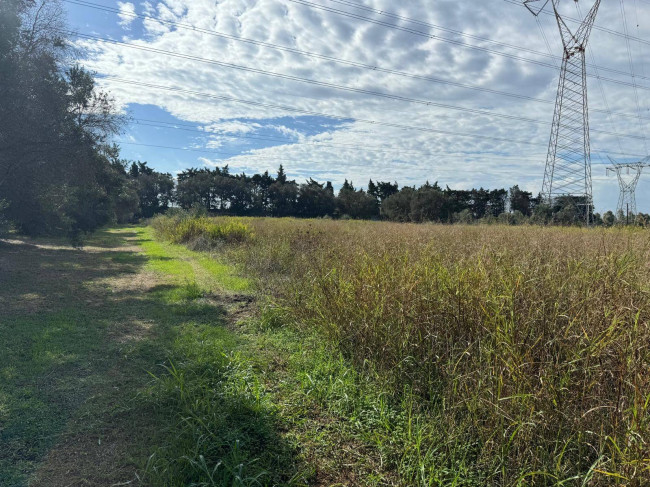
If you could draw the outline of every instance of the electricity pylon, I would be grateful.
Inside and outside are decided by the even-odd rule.
[[[620,187],[620,192],[617,210],[617,215],[622,215],[637,214],[636,199],[636,188],[641,176],[642,172],[645,167],[650,167],[650,156],[640,161],[631,163],[618,163],[609,156],[612,165],[606,169],[608,175],[612,172],[617,174]]]
[[[547,203],[551,204],[559,197],[577,197],[580,205],[585,207],[585,219],[590,224],[593,205],[593,196],[588,112],[586,65],[586,47],[601,1],[597,0],[575,32],[568,27],[559,10],[561,0],[525,0],[524,4],[536,17],[551,1],[561,36],[564,50],[554,115],[546,163],[542,194]]]

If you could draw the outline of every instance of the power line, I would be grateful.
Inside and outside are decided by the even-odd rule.
[[[511,93],[473,85],[466,84],[440,78],[415,74],[406,72],[358,62],[284,46],[223,33],[216,31],[200,28],[192,25],[160,19],[145,15],[125,12],[121,14],[134,18],[148,19],[188,30],[226,39],[255,45],[329,61],[350,66],[394,75],[467,89],[479,91],[497,95],[546,103],[553,103],[549,100],[545,100],[521,94]],[[118,14],[119,10],[114,8],[101,6],[78,0],[63,0],[68,3]]]
[[[139,122],[135,125],[148,127],[168,129],[198,133],[208,136],[221,136],[225,138],[246,139],[266,141],[292,142],[296,145],[302,145],[320,147],[343,148],[351,150],[357,150],[375,152],[381,152],[417,153],[430,156],[439,155],[427,151],[415,149],[385,148],[371,147],[354,144],[338,144],[323,142],[313,142],[297,141],[286,138],[235,134],[220,134],[194,128],[183,128],[186,127],[195,127],[197,125],[172,122],[160,122],[147,119],[135,118],[134,120]],[[527,160],[532,161],[536,159],[521,158],[517,157],[517,160]]]
[[[220,159],[220,161],[226,163],[233,158],[241,158],[250,157],[259,160],[271,162],[298,163],[321,164],[326,162],[322,160],[318,161],[303,159],[289,159],[276,156],[266,156],[253,153],[234,153],[221,151],[214,149],[204,149],[188,147],[182,147],[143,143],[124,141],[117,141],[118,144],[177,151],[222,155],[231,156],[227,159]],[[445,160],[461,158],[468,160],[472,158],[466,155],[458,155],[452,156],[445,153],[441,153],[436,155],[435,161],[437,162],[444,158]],[[351,163],[346,161],[345,165],[349,167],[367,167],[367,163]],[[457,168],[447,168],[451,171],[457,171]],[[518,161],[525,161],[528,159],[523,159],[517,158]],[[501,160],[509,159],[505,157]],[[438,167],[438,172],[442,169]],[[254,149],[257,150],[265,150],[263,149]]]
[[[557,61],[563,59],[555,55],[551,51],[547,54],[540,51],[525,47],[526,46],[515,45],[480,36],[472,35],[459,30],[451,29],[417,19],[396,14],[364,5],[348,0],[328,0],[331,2],[340,4],[395,19],[426,27],[430,29],[435,29],[450,33],[475,40],[491,43],[496,45],[514,49],[519,52],[526,52],[551,58]],[[626,72],[610,68],[600,66],[596,66],[598,69],[624,75],[629,75]],[[301,0],[305,3],[311,3],[310,7],[319,5]],[[579,23],[579,20],[571,19],[575,22]],[[520,3],[512,2],[520,5]],[[643,41],[641,38],[637,40]]]
[[[491,42],[516,49],[539,54],[539,52],[524,47],[511,45],[509,44],[478,36],[473,36],[460,31],[456,31],[449,29],[417,19],[412,18],[377,9],[348,0],[328,0],[332,2],[345,5],[362,10],[368,11],[376,14],[424,26],[430,28],[445,30],[457,34],[483,41]],[[596,25],[594,25],[593,29],[602,31],[622,37],[628,36],[631,40],[641,43],[650,45],[650,41],[638,37],[630,36],[626,33],[622,33]],[[509,3],[519,6],[523,5],[521,0],[503,0]],[[573,23],[581,24],[581,20],[566,16],[565,19]],[[543,13],[554,16],[554,13],[548,12],[544,9]],[[638,0],[645,3],[650,4],[650,0]]]
[[[200,28],[192,25],[179,23],[134,13],[126,15],[136,18],[150,19],[163,23],[195,31],[229,39],[240,41],[301,54],[308,56],[334,61],[366,69],[420,79],[478,91],[548,104],[555,103],[552,101],[523,95],[464,84],[432,77],[422,76],[355,62],[286,47],[225,34]],[[114,13],[119,13],[118,9],[96,5],[80,0],[63,0],[69,3]],[[601,112],[609,115],[614,114],[626,117],[631,115],[623,113],[612,112],[607,105],[605,110],[592,108],[592,112]],[[602,86],[602,80],[615,81],[601,77],[597,71],[595,76]],[[605,70],[609,69],[594,65],[595,69]],[[611,70],[623,74],[630,76],[625,71]],[[538,51],[532,51],[541,54],[545,54]],[[495,43],[499,42],[486,39]],[[548,65],[556,68],[558,66]],[[554,58],[551,52],[550,57]]]
[[[227,133],[219,133],[196,129],[197,124],[187,124],[175,122],[163,122],[156,120],[137,118],[133,118],[137,126],[146,126],[162,128],[171,128],[193,132],[197,132],[205,135],[218,136],[229,138],[247,139],[256,140],[286,142],[294,142],[306,145],[340,148],[378,152],[398,152],[403,153],[407,152],[425,154],[431,154],[430,152],[419,149],[407,149],[357,145],[359,144],[345,144],[316,141],[311,141],[307,142],[293,139],[286,137],[276,137],[264,135],[246,135]],[[628,135],[605,132],[603,133],[620,137],[628,137],[642,140],[641,136]],[[193,129],[187,129],[177,126],[193,127]],[[591,130],[595,132],[602,132],[598,130]]]
[[[550,68],[557,69],[552,63],[536,60],[509,53],[506,53],[485,47],[473,45],[413,29],[366,17],[341,10],[327,7],[304,0],[286,0],[293,3],[351,18],[405,32],[430,39],[448,43],[508,58],[515,60]],[[601,79],[617,84],[628,86],[632,86],[632,84],[627,82],[611,78],[603,78]],[[615,71],[620,74],[628,76],[630,75],[622,71]],[[547,54],[536,52],[536,53],[547,58]],[[610,68],[599,67],[602,70],[610,70]],[[516,47],[517,51],[522,51],[522,48]],[[642,87],[640,88],[650,90],[650,87]],[[588,73],[589,78],[594,76],[590,73]]]
[[[278,105],[235,98],[223,95],[218,95],[175,87],[165,86],[131,80],[113,76],[105,76],[99,79],[108,79],[114,82],[183,94],[191,95],[216,100],[240,103],[256,107],[276,109],[292,113],[333,119],[345,122],[355,122],[378,126],[421,132],[480,139],[511,143],[546,147],[546,144],[538,143],[527,140],[522,140],[458,132],[386,122],[379,121],[307,110],[285,105]],[[633,157],[644,157],[637,154],[625,153],[621,152],[615,154]]]
[[[399,101],[452,110],[478,115],[546,125],[547,121],[483,110],[440,103],[428,100],[424,100],[347,86],[334,83],[326,82],[290,75],[283,74],[236,64],[224,62],[147,46],[137,45],[115,40],[80,33],[66,32],[67,34],[79,37],[122,46],[132,49],[215,65],[232,69],[255,73],[287,80],[301,82],[329,88]],[[601,131],[609,135],[618,135],[614,133]],[[639,136],[630,135],[631,139]]]
[[[281,162],[294,163],[298,162],[314,164],[321,164],[323,161],[306,160],[301,158],[299,160],[282,158],[273,156],[263,156],[253,153],[232,153],[220,151],[212,149],[202,149],[196,148],[180,147],[132,142],[122,141],[118,141],[119,144],[137,146],[170,150],[188,152],[207,153],[212,154],[225,155],[233,157],[253,157],[257,159],[276,162]],[[444,153],[439,153],[437,159],[438,160],[445,158],[449,159],[454,158],[459,158],[472,159],[466,155],[461,155],[451,156]],[[367,167],[367,164],[351,164],[346,162],[346,165],[351,167],[358,166]],[[531,161],[533,159],[517,158],[518,161]],[[226,162],[231,159],[221,159],[222,162]],[[449,170],[457,171],[457,168],[450,168]],[[257,150],[264,150],[262,149],[254,149]],[[608,165],[604,163],[601,165]]]
[[[122,46],[132,49],[184,59],[257,74],[329,88],[344,91],[389,99],[396,101],[465,112],[485,116],[495,117],[525,122],[546,124],[548,122],[518,116],[440,103],[428,100],[418,99],[360,88],[295,76],[232,63],[225,62],[177,52],[146,46],[132,44],[102,37],[78,33],[66,32],[67,34],[79,37]]]
[[[644,129],[643,124],[641,117],[641,110],[639,100],[638,90],[637,88],[634,70],[634,65],[632,57],[632,52],[630,44],[629,37],[626,37],[626,42],[628,54],[628,58],[630,67],[630,71],[634,88],[635,101],[636,105],[639,124],[639,126],[643,134]],[[627,35],[628,31],[626,11],[624,5],[623,0],[620,0],[621,13],[622,15],[624,31]],[[646,151],[646,155],[648,152],[648,147],[647,140],[644,139],[644,143]]]
[[[62,0],[71,4],[145,20],[152,20],[159,23],[235,41],[242,42],[306,56],[335,62],[370,70],[438,83],[518,98],[529,99],[546,103],[554,103],[548,100],[542,100],[532,97],[479,87],[433,77],[419,75],[343,59],[299,49],[232,35],[213,30],[204,29],[191,24],[187,24],[135,13],[121,12],[115,8],[95,4],[81,0]],[[501,42],[434,25],[428,24],[435,28],[469,38],[475,39],[553,59],[555,62],[561,58],[528,48],[516,46]],[[436,36],[418,31],[421,35],[444,42],[449,42],[467,48],[485,50],[483,48]],[[556,65],[537,61],[522,57],[515,57],[515,59],[557,69]],[[606,71],[629,77],[629,73],[611,68],[598,66],[601,71]],[[488,51],[493,54],[512,57],[512,55],[495,51]],[[650,76],[638,78],[650,80]],[[609,81],[617,82],[617,80],[604,78]]]
[[[633,41],[650,46],[650,41],[644,39],[639,37],[631,36],[628,34],[623,33],[604,27],[598,25],[594,25],[592,29],[597,30],[619,37],[628,38]],[[579,19],[571,18],[573,17],[565,16],[564,19],[573,23],[581,24],[581,22]],[[516,0],[503,0],[506,2],[514,5],[521,6],[522,3]],[[539,12],[554,17],[554,13],[548,11],[545,9]]]
[[[179,130],[198,133],[208,136],[217,136],[232,139],[243,139],[264,141],[290,143],[319,147],[341,148],[351,150],[359,150],[382,153],[386,152],[415,153],[429,155],[433,155],[428,151],[416,149],[409,149],[373,147],[354,144],[339,144],[327,142],[313,141],[305,141],[279,137],[255,135],[247,135],[227,133],[219,133],[211,132],[194,128],[183,128],[186,127],[196,127],[196,125],[185,124],[172,122],[161,122],[153,120],[136,118],[136,125],[141,126],[161,128]]]
[[[164,145],[150,144],[122,141],[118,141],[119,144],[124,145],[128,145],[171,150],[212,154],[229,156],[230,158],[235,157],[254,157],[260,160],[279,162],[288,162],[290,163],[301,162],[313,164],[321,164],[323,161],[306,160],[301,158],[300,161],[273,156],[270,157],[256,154],[250,152],[236,153],[220,151],[215,149],[206,149],[168,146]],[[347,164],[351,166],[366,166],[366,164]],[[258,151],[262,149],[254,149]]]
[[[454,135],[473,138],[481,138],[481,139],[520,143],[528,145],[541,145],[528,141],[518,141],[514,139],[499,138],[495,137],[476,134],[470,134],[422,127],[418,127],[388,122],[384,122],[347,116],[343,116],[301,109],[295,107],[283,105],[279,105],[240,99],[222,95],[217,95],[201,92],[166,86],[157,85],[150,83],[128,80],[112,76],[106,76],[103,78],[122,83],[180,93],[245,104],[262,108],[266,108],[277,109],[290,112],[339,120],[346,122],[357,122],[380,126],[418,131],[428,133],[435,133],[445,135]]]
[[[138,125],[156,127],[151,124],[163,124],[158,128],[165,128],[172,126],[171,128],[176,128],[175,126],[193,127],[193,130],[185,129],[183,130],[195,131],[207,135],[212,135],[230,138],[236,138],[271,141],[288,142],[296,142],[295,140],[287,137],[276,137],[264,135],[243,135],[239,134],[210,132],[196,129],[197,124],[188,124],[176,122],[164,122],[156,120],[139,118],[132,118]],[[430,152],[419,149],[408,149],[371,146],[366,146],[355,144],[346,144],[316,141],[304,142],[306,141],[297,141],[302,144],[327,147],[368,150],[377,152],[390,151],[394,151],[402,153],[407,152],[411,152],[425,154],[430,154]],[[639,136],[613,133],[605,131],[603,132],[595,129],[591,131],[619,137],[628,137],[641,140],[643,137]],[[357,134],[361,136],[365,134]]]
[[[640,30],[640,24],[639,17],[637,0],[634,0],[635,18],[636,18],[637,32],[641,31]],[[642,75],[644,78],[646,74],[645,68],[645,64],[642,59],[641,63],[641,67]],[[645,3],[650,5],[650,1],[646,0],[638,0],[645,2]],[[650,111],[646,98],[646,103],[645,105],[646,109]]]

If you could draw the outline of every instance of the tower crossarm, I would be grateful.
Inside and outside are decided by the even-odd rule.
[[[574,47],[583,50],[586,48],[586,44],[589,38],[597,15],[601,0],[597,0],[583,21],[583,22],[574,36],[572,36],[575,43]],[[554,0],[555,4],[560,0]]]
[[[525,0],[524,5],[533,15],[537,17],[550,1],[551,0]]]

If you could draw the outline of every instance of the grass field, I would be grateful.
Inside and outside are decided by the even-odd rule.
[[[178,226],[179,218],[157,220],[152,227],[119,228],[98,233],[82,251],[55,242],[17,239],[0,243],[0,486],[149,485],[153,486],[354,485],[450,486],[643,485],[650,484],[650,324],[648,315],[650,250],[647,231],[409,225],[351,222],[256,219],[214,219]]]
[[[307,333],[315,332],[353,364],[361,375],[370,378],[384,390],[391,441],[400,446],[386,454],[404,485],[645,485],[650,483],[650,242],[646,231],[561,228],[410,225],[353,222],[253,219],[243,221],[255,236],[225,252],[247,275],[253,276],[260,293],[276,297],[277,313]],[[172,235],[179,226],[164,218],[155,224],[161,234]],[[217,218],[215,225],[230,224]]]

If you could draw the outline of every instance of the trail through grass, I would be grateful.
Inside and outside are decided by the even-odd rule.
[[[155,242],[146,228],[127,228],[103,232],[92,239],[84,250],[72,250],[60,242],[14,240],[0,244],[0,305],[0,486],[44,485],[105,485],[124,481],[148,483],[147,461],[154,451],[158,456],[174,425],[167,417],[168,411],[152,398],[152,373],[166,379],[170,374],[172,359],[184,365],[193,352],[193,339],[210,347],[225,369],[232,362],[222,358],[235,353],[240,344],[234,332],[228,329],[228,310],[239,305],[229,297],[247,289],[247,280],[236,277],[227,266],[183,248]],[[260,422],[266,421],[263,410],[259,412]],[[235,404],[240,398],[235,394],[229,399]]]
[[[390,442],[389,412],[376,389],[367,385],[343,359],[312,336],[284,327],[288,317],[279,310],[259,305],[249,291],[251,283],[212,255],[157,241],[149,228],[121,228],[100,233],[82,250],[73,250],[61,242],[18,240],[0,243],[0,468],[0,485],[10,487],[34,486],[43,487],[94,485],[206,486],[287,485],[383,485],[395,483],[395,465],[382,460],[381,444]]]

